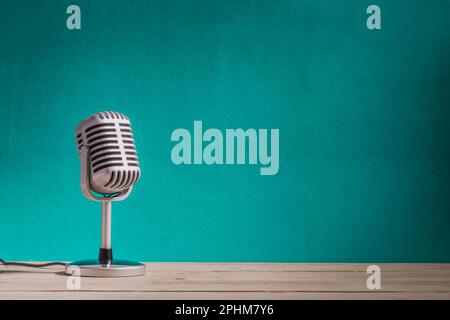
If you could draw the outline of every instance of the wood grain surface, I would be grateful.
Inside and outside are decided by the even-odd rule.
[[[146,263],[146,276],[131,278],[81,278],[81,286],[79,290],[69,290],[66,285],[67,277],[60,266],[37,269],[11,266],[7,267],[0,265],[0,299],[450,299],[450,264],[379,264],[381,271],[381,290],[368,290],[366,283],[369,274],[365,273],[369,264],[316,264],[294,263]]]

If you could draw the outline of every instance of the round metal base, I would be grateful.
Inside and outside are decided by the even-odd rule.
[[[79,276],[86,277],[127,277],[140,276],[145,274],[145,265],[141,263],[132,261],[122,260],[113,260],[113,263],[107,266],[103,266],[99,264],[98,260],[85,260],[73,262],[66,266],[65,273],[69,275]]]

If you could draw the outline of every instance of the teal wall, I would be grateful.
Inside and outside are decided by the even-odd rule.
[[[296,261],[337,262],[399,261],[408,262],[450,262],[450,21],[450,1],[321,0],[271,1],[258,0],[184,1],[179,0],[49,1],[15,0],[0,3],[0,184],[0,257],[6,259],[35,260],[71,260],[96,256],[99,244],[100,205],[83,198],[79,185],[79,166],[73,131],[78,122],[97,111],[111,109],[127,114],[132,121],[143,173],[130,198],[113,206],[113,242],[116,256],[149,261]],[[171,161],[171,131],[182,126],[192,130],[193,120],[202,120],[205,128],[280,128],[280,172],[274,176],[259,176],[259,166],[175,166]],[[75,2],[82,9],[82,31],[66,30],[66,7]],[[372,3],[382,7],[382,30],[371,31],[366,28],[366,7]]]

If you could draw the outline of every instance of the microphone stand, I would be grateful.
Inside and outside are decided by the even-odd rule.
[[[102,203],[101,243],[99,251],[99,256],[98,260],[85,260],[73,262],[67,265],[65,273],[72,275],[99,277],[124,277],[139,276],[145,274],[145,265],[141,263],[127,260],[113,260],[111,241],[111,220],[112,216],[111,205],[113,201],[120,201],[126,199],[131,192],[132,186],[125,190],[119,195],[115,197],[98,197],[92,194],[89,185],[90,178],[89,161],[89,150],[86,146],[81,146],[80,151],[80,181],[82,192],[88,199]]]
[[[113,258],[112,254],[111,239],[111,200],[107,200],[102,202],[102,212],[101,235],[101,244],[99,252],[99,262],[102,266],[107,267],[111,265]]]

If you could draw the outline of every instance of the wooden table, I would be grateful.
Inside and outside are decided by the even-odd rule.
[[[69,290],[66,285],[68,277],[62,273],[63,267],[50,267],[43,269],[34,269],[0,265],[0,299],[450,299],[450,264],[379,264],[381,271],[381,290],[368,290],[366,283],[369,275],[366,271],[368,264],[316,264],[294,263],[146,263],[147,272],[145,276],[133,278],[81,278],[81,290]]]

